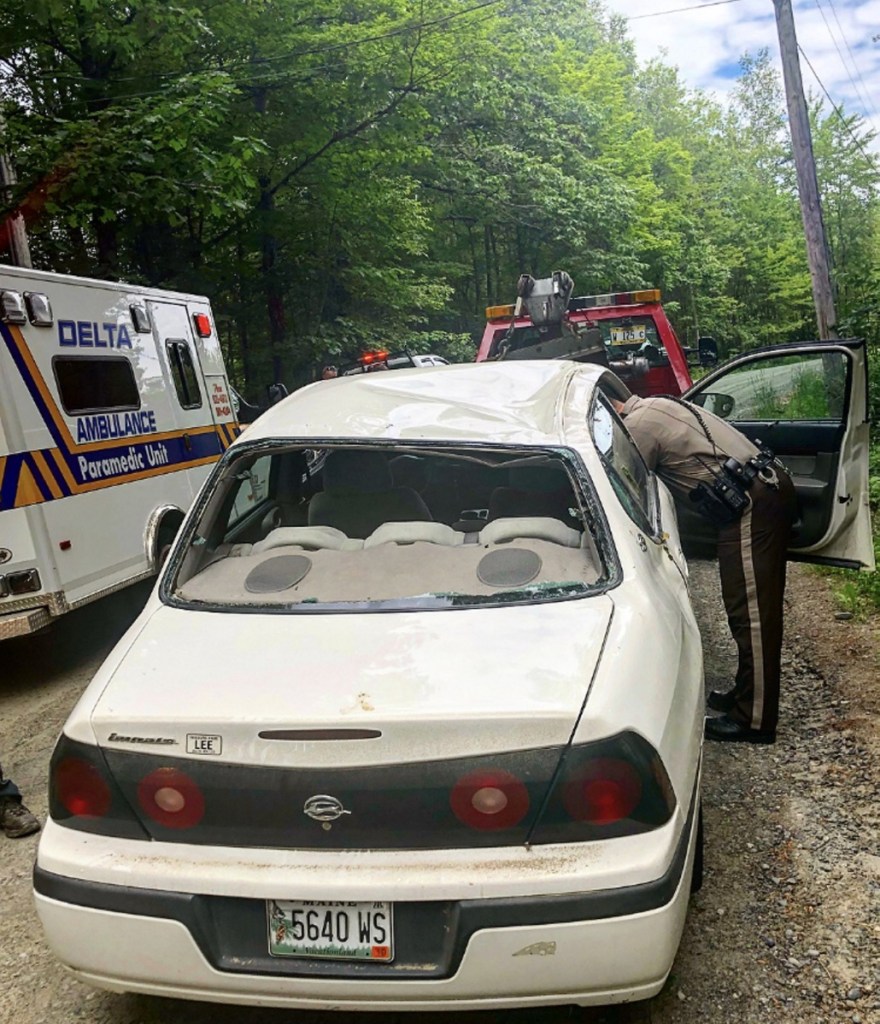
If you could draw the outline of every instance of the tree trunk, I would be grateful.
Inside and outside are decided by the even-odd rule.
[[[81,276],[88,276],[90,269],[89,257],[85,239],[82,229],[78,226],[72,226],[67,229],[69,241],[69,251],[70,255],[69,272]]]
[[[481,302],[481,276],[479,268],[473,229],[473,225],[468,224],[468,238],[473,270],[474,294],[474,312],[478,313]]]
[[[489,225],[484,226],[484,250],[486,291],[487,303],[492,301],[493,293],[491,274],[491,256],[490,235],[491,229]]]
[[[261,220],[261,264],[267,309],[273,381],[277,382],[281,381],[284,367],[284,348],[286,336],[286,322],[283,292],[279,286],[276,266],[277,260],[277,240],[272,229],[272,220],[274,212],[274,197],[270,189],[271,182],[268,176],[260,176],[260,198],[259,205]]]
[[[259,175],[260,194],[258,206],[260,223],[261,267],[269,330],[270,352],[273,382],[281,382],[284,368],[284,351],[287,332],[283,291],[280,286],[277,271],[277,239],[274,233],[275,202],[271,179],[268,173]],[[254,91],[253,98],[256,114],[266,116],[268,95],[266,87]]]
[[[96,212],[92,217],[92,221],[97,249],[97,276],[102,279],[109,280],[118,280],[118,227],[116,221],[102,221]]]

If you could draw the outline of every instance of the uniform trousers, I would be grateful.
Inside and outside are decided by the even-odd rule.
[[[20,792],[15,784],[10,779],[4,779],[2,769],[2,765],[0,765],[0,797],[12,797],[21,800]]]
[[[783,598],[786,579],[786,558],[796,506],[794,487],[788,475],[778,469],[778,488],[773,488],[756,479],[749,490],[750,506],[741,519],[719,530],[718,554],[722,593],[730,629],[738,649],[738,667],[733,689],[735,704],[728,716],[747,728],[775,734],[778,718],[783,628]]]

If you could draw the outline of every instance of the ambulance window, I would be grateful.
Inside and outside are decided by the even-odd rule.
[[[195,369],[189,347],[184,340],[168,340],[166,345],[170,367],[180,405],[185,409],[192,409],[199,408],[202,404],[202,398]]]
[[[70,356],[54,358],[52,363],[62,405],[68,415],[139,409],[140,397],[131,362],[123,356],[113,357]]]

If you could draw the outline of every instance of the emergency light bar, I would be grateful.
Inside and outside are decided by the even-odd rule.
[[[578,297],[571,300],[568,307],[570,311],[591,308],[625,305],[630,305],[660,301],[660,289],[650,289],[627,292],[615,293],[603,295]]]
[[[388,351],[383,351],[373,351],[364,353],[360,356],[358,361],[364,365],[368,365],[379,362],[383,362],[387,359],[389,354]]]
[[[661,295],[659,288],[589,296],[574,297],[570,300],[567,307],[569,312],[593,308],[633,305],[660,301]],[[515,308],[514,304],[490,306],[486,308],[486,319],[491,321],[498,320],[510,320],[514,315]]]

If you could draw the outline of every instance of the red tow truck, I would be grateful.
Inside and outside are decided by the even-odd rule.
[[[659,289],[652,289],[568,298],[564,286],[554,288],[560,271],[551,278],[532,283],[544,310],[557,293],[564,306],[559,315],[537,318],[529,301],[486,307],[487,322],[476,359],[482,361],[503,358],[570,358],[603,363],[616,373],[634,393],[643,396],[662,394],[680,395],[693,385],[687,362],[689,352],[682,347],[661,305]],[[699,342],[699,363],[712,366],[717,360],[717,348],[712,338],[701,338]],[[560,344],[560,326],[565,335],[584,339],[583,347]],[[541,285],[547,286],[539,295]]]

